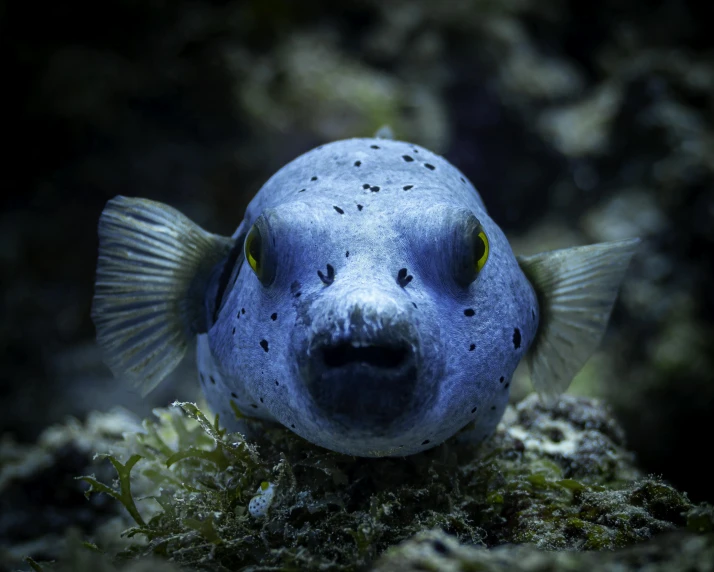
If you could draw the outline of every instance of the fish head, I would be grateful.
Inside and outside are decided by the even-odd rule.
[[[237,379],[272,417],[314,443],[343,453],[368,456],[412,454],[441,442],[472,420],[477,409],[499,405],[492,418],[499,418],[507,397],[502,380],[511,376],[536,326],[520,325],[522,340],[514,352],[512,324],[521,324],[538,306],[501,230],[484,214],[446,204],[425,205],[420,199],[402,200],[398,214],[384,209],[363,217],[337,213],[328,198],[294,201],[264,210],[252,224],[245,240],[246,258],[219,318],[209,333],[212,350],[230,378]],[[480,270],[473,267],[479,231],[489,234],[489,258]],[[258,272],[250,266],[258,258]]]

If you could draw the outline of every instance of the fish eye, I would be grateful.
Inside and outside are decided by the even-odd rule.
[[[477,272],[480,272],[484,266],[489,256],[489,241],[483,229],[480,229],[478,233],[474,236],[473,254],[475,267]]]
[[[474,282],[488,260],[490,249],[489,240],[480,222],[473,214],[469,213],[455,228],[458,229],[454,238],[455,257],[454,276],[457,283],[463,287],[467,287]]]
[[[267,224],[263,217],[260,217],[253,225],[246,236],[244,244],[244,254],[246,260],[253,271],[264,286],[269,286],[275,277],[274,258],[273,253],[269,251],[269,229]]]
[[[245,256],[250,266],[260,279],[261,273],[261,253],[262,239],[258,227],[254,224],[248,234],[245,241]]]

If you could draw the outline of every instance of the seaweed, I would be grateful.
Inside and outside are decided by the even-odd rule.
[[[89,498],[107,496],[123,509],[125,545],[116,547],[90,535],[88,544],[75,541],[68,556],[58,559],[59,565],[31,561],[33,569],[54,570],[86,551],[109,566],[124,566],[154,558],[191,570],[267,570],[324,569],[349,571],[368,569],[387,551],[425,531],[437,530],[461,546],[486,548],[520,543],[550,550],[608,551],[635,545],[660,534],[678,530],[697,537],[711,529],[711,509],[704,505],[696,506],[662,479],[640,474],[625,446],[622,432],[605,407],[590,399],[565,397],[552,409],[545,409],[534,395],[508,410],[494,436],[481,446],[469,442],[467,427],[459,436],[429,451],[404,458],[365,459],[338,454],[310,444],[283,427],[249,421],[254,440],[222,429],[218,417],[211,421],[194,403],[177,403],[143,422],[141,431],[127,432],[106,451],[99,451],[96,461],[110,464],[116,478],[103,481],[93,476],[80,476]],[[270,509],[250,511],[249,504],[270,489]]]

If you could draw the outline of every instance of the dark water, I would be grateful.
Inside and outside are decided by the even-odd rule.
[[[706,3],[685,2],[573,3],[529,1],[514,3],[357,2],[179,2],[70,2],[42,5],[5,1],[0,9],[4,105],[4,160],[0,176],[1,408],[2,430],[32,441],[47,424],[121,403],[143,414],[176,398],[194,398],[197,390],[190,364],[146,401],[116,383],[99,359],[89,314],[97,244],[96,221],[106,200],[120,193],[168,202],[213,232],[232,233],[248,201],[275,169],[315,145],[338,138],[371,134],[389,122],[398,136],[432,148],[460,167],[479,189],[493,217],[521,249],[531,251],[635,235],[645,239],[624,286],[598,363],[608,368],[587,391],[611,402],[643,467],[670,480],[696,500],[714,500],[708,476],[698,469],[710,445],[714,395],[713,277],[710,253],[714,237],[714,62]]]

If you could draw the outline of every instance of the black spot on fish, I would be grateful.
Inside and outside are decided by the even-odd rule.
[[[433,171],[434,169],[435,171],[435,166],[432,165],[428,163],[425,163],[424,166],[428,169]]]
[[[475,350],[475,344],[471,344],[469,347],[469,351],[471,351]]]
[[[255,409],[259,408],[258,407],[258,405],[256,404],[251,404],[251,407]]]
[[[264,339],[260,341],[260,345],[266,353],[269,351],[268,343],[267,340]]]
[[[291,293],[294,295],[299,292],[299,291],[301,287],[301,283],[296,280],[291,283],[290,288]]]
[[[471,317],[475,315],[475,311],[473,309],[469,308],[464,310],[464,315],[468,317]]]
[[[364,183],[362,186],[365,190],[370,188],[371,185],[367,183]]]
[[[323,274],[322,270],[318,270],[317,273],[320,279],[324,284],[329,286],[334,282],[335,274],[334,267],[328,263],[326,266],[327,271],[327,275]]]
[[[246,312],[245,308],[241,308],[241,314],[245,314]]]
[[[360,167],[361,165],[361,161],[357,160],[356,162],[355,160],[354,166],[356,167]]]
[[[503,383],[505,378],[503,377],[505,376],[501,376],[499,380],[500,383]]]
[[[438,540],[435,540],[432,544],[433,547],[436,552],[443,555],[449,554],[450,551],[448,547],[442,542]]]
[[[403,288],[414,278],[410,274],[409,276],[406,268],[402,268],[398,271],[397,278],[397,283]]]
[[[291,424],[291,428],[295,429],[293,428],[295,428],[295,424]]]
[[[264,403],[264,398],[262,397],[260,397],[260,402],[263,403]]]
[[[357,207],[359,211],[362,211],[363,207],[363,205],[359,204],[357,204]]]
[[[314,181],[318,180],[318,177],[316,176],[314,176],[309,180]]]
[[[466,182],[467,181],[463,178],[465,177],[460,177],[461,182],[465,184]]]
[[[307,190],[303,188],[304,189],[302,189],[298,191],[299,193],[304,192]]]
[[[349,257],[349,251],[346,251],[345,253],[345,257]]]
[[[276,380],[275,383],[276,387],[277,386],[281,385],[278,383],[280,382]]]
[[[277,319],[277,315],[278,317],[277,313],[272,313],[270,317],[272,321],[276,321]]]
[[[344,210],[337,206],[333,206],[334,210],[340,214],[344,214]]]
[[[205,384],[205,377],[203,373],[200,373],[200,379],[203,384]]]
[[[232,335],[235,335],[236,329],[234,326],[232,329]]]
[[[417,304],[414,302],[412,302],[412,304],[415,309],[417,308]]]
[[[423,441],[422,444],[423,445],[429,444],[430,442],[431,441],[427,439]]]
[[[531,309],[532,319],[535,320],[536,318],[536,313],[534,308]]]
[[[412,151],[416,154],[417,154],[420,152],[416,149],[412,149]]]
[[[518,327],[514,329],[513,338],[513,344],[515,349],[519,349],[521,345],[521,333]]]
[[[209,376],[209,378],[211,382],[211,383],[215,385],[216,383],[216,382],[213,376]]]
[[[413,185],[405,185],[402,189],[406,191],[412,189],[413,187]]]
[[[301,292],[297,292],[295,295],[296,298],[299,298],[301,296]]]
[[[496,410],[496,406],[494,405],[492,405],[490,409],[493,411]]]
[[[379,149],[380,147],[376,145],[371,145],[370,148],[375,149]]]
[[[510,382],[508,382],[504,385],[504,389],[508,389],[510,385]]]
[[[378,192],[380,191],[380,187],[378,186],[371,186],[370,189],[371,192]]]
[[[231,392],[231,397],[235,398],[236,399],[238,398],[237,394],[233,392]]]
[[[402,157],[405,162],[413,162],[414,160],[411,156],[407,155],[403,155]]]
[[[477,406],[475,407],[471,410],[471,412],[472,414],[476,412],[478,408]]]

